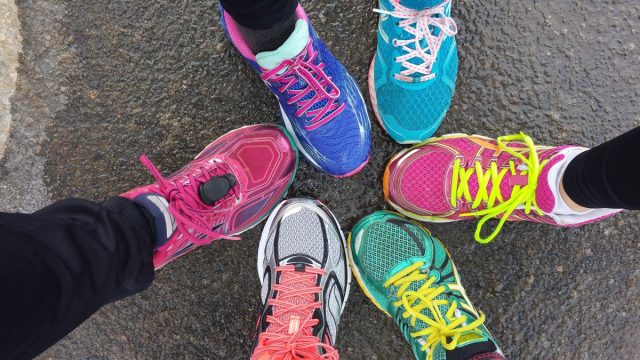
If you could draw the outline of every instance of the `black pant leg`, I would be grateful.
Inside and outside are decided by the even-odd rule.
[[[620,208],[632,210],[640,210],[640,165],[638,161],[640,157],[640,126],[579,155],[570,162],[563,176],[563,185],[569,197],[579,205],[590,208]]]
[[[281,22],[285,19],[290,17],[294,14],[298,4],[298,0],[220,0],[221,6],[237,23],[246,28],[253,29],[267,29]]]
[[[117,197],[100,204],[74,199],[60,201],[33,214],[12,214],[0,213],[0,359],[31,359],[58,341],[89,317],[103,305],[144,290],[153,281],[154,271],[152,260],[154,231],[153,223],[145,212],[131,201]]]

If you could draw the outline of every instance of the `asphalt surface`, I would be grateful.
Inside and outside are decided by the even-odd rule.
[[[0,160],[3,156],[4,150],[9,131],[11,121],[10,108],[10,98],[14,93],[17,76],[18,58],[21,48],[22,39],[20,35],[20,30],[17,7],[13,1],[3,0],[0,3]]]
[[[72,196],[100,200],[152,179],[135,158],[145,152],[165,171],[175,170],[216,137],[241,125],[278,122],[278,113],[273,97],[223,36],[213,1],[173,1],[17,0],[23,46],[11,108],[13,123],[0,173],[1,211],[32,211],[52,201]],[[460,71],[453,105],[438,133],[463,132],[495,136],[525,131],[541,144],[579,143],[590,147],[640,124],[640,5],[636,0],[508,1],[458,0],[452,13],[459,25]],[[473,242],[474,222],[428,226],[450,249],[474,304],[486,313],[488,325],[510,359],[640,359],[640,241],[640,216],[627,212],[602,222],[574,230],[531,224],[507,224],[498,239],[486,247]],[[259,283],[254,265],[261,226],[245,234],[242,242],[217,242],[161,270],[151,288],[136,296],[105,307],[41,357],[47,359],[248,359],[259,300]],[[322,175],[303,162],[290,194],[318,197],[332,209],[346,230],[372,210],[386,208],[380,188],[381,170],[390,156],[401,149],[374,123],[371,163],[355,177],[339,180]],[[375,48],[376,1],[303,1],[308,13],[320,35],[366,91],[366,73]],[[411,359],[411,354],[392,321],[384,317],[354,286],[340,329],[337,346],[343,359]]]

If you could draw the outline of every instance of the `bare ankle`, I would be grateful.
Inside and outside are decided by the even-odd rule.
[[[585,212],[591,210],[591,209],[579,205],[572,200],[566,192],[562,180],[560,180],[560,194],[562,198],[568,207],[572,210],[578,212]]]

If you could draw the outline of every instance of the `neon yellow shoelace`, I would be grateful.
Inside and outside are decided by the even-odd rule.
[[[424,343],[421,350],[427,352],[427,360],[433,359],[433,353],[437,345],[441,344],[446,350],[454,350],[457,346],[458,340],[463,333],[473,330],[482,324],[486,316],[481,312],[478,319],[467,325],[467,316],[456,314],[457,303],[435,298],[445,291],[445,286],[431,287],[437,279],[433,276],[429,278],[421,269],[425,262],[416,262],[391,277],[384,283],[384,287],[396,286],[399,299],[393,305],[405,309],[402,315],[404,319],[411,318],[410,323],[411,327],[415,327],[417,319],[427,324],[427,328],[409,333],[413,337],[423,339]],[[413,282],[426,280],[420,288],[414,291],[408,289]],[[450,306],[444,316],[439,310],[439,306]],[[421,313],[426,309],[431,313],[433,319]]]
[[[519,206],[524,205],[525,214],[529,214],[532,209],[541,216],[543,213],[536,203],[536,190],[540,173],[549,160],[545,160],[540,164],[533,140],[522,132],[518,134],[498,137],[497,142],[500,150],[508,153],[521,160],[522,164],[516,167],[513,160],[509,160],[509,168],[498,170],[496,162],[492,162],[489,169],[485,171],[477,160],[473,168],[465,168],[458,158],[454,162],[451,191],[451,203],[452,207],[457,207],[457,200],[462,198],[468,202],[472,202],[471,209],[477,209],[483,202],[487,205],[485,209],[469,213],[461,214],[461,216],[472,216],[481,217],[475,233],[475,239],[480,243],[486,244],[493,240],[501,230],[505,221]],[[514,185],[509,200],[504,201],[500,191],[500,185],[508,170],[515,176],[519,170],[521,175],[526,175],[528,180],[527,185]],[[481,234],[484,222],[501,215],[499,223],[489,236],[483,238]],[[475,172],[478,182],[479,188],[474,200],[469,189],[468,181]],[[511,141],[520,141],[527,145],[527,148],[511,148],[504,144]],[[530,157],[526,158],[516,151],[528,148]],[[490,181],[492,183],[491,192],[487,191]]]

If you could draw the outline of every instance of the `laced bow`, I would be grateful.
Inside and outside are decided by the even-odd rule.
[[[279,283],[273,286],[273,290],[278,292],[277,298],[270,299],[267,304],[273,307],[273,314],[268,316],[266,320],[269,324],[268,329],[260,335],[259,344],[252,357],[253,360],[271,359],[294,360],[338,360],[338,353],[333,347],[320,341],[313,333],[313,327],[318,324],[320,320],[312,318],[314,311],[320,308],[321,304],[316,298],[317,294],[321,293],[322,289],[316,285],[318,275],[326,275],[325,271],[307,266],[303,272],[299,271],[292,265],[276,267],[276,271],[281,274]],[[324,354],[319,354],[320,349],[324,349]]]
[[[445,15],[445,9],[451,0],[446,0],[438,6],[421,10],[416,10],[403,6],[397,1],[391,1],[395,10],[391,11],[380,9],[373,9],[378,13],[401,19],[397,24],[414,37],[407,39],[393,39],[393,45],[401,48],[405,54],[395,58],[396,62],[401,64],[404,69],[393,76],[398,80],[409,82],[414,82],[414,76],[418,74],[417,82],[423,82],[434,78],[435,74],[431,71],[442,43],[446,37],[454,36],[457,32],[457,25],[453,19]],[[422,63],[416,64],[412,63],[411,59],[417,59]],[[422,45],[426,41],[426,48]]]
[[[454,161],[451,192],[451,206],[457,207],[458,198],[468,202],[473,201],[470,208],[475,211],[482,203],[486,205],[485,209],[463,214],[460,216],[472,216],[481,217],[475,233],[475,239],[480,243],[487,243],[493,240],[497,235],[510,215],[522,205],[525,214],[529,214],[533,209],[539,216],[544,214],[536,202],[536,191],[540,174],[549,159],[540,162],[532,139],[528,136],[521,132],[520,134],[498,137],[497,142],[499,149],[506,152],[520,160],[521,164],[515,167],[514,160],[509,160],[509,168],[498,170],[496,162],[492,162],[489,169],[485,172],[478,161],[470,168],[461,163],[460,158]],[[500,191],[500,186],[508,170],[513,176],[518,175],[526,177],[526,184],[522,185],[517,184],[513,186],[509,199],[505,201]],[[500,216],[499,223],[489,236],[483,238],[481,234],[483,226],[488,220]],[[478,191],[474,200],[471,195],[468,181],[474,173],[478,182]],[[525,144],[526,148],[511,147],[504,143],[511,141],[520,141]],[[520,152],[524,149],[528,149],[528,158],[525,158]],[[489,183],[493,184],[488,192]]]
[[[171,214],[176,220],[178,231],[190,238],[193,243],[200,245],[208,244],[217,239],[239,240],[239,237],[229,236],[213,231],[204,216],[212,212],[212,207],[203,203],[200,199],[198,190],[200,185],[208,181],[213,177],[212,170],[204,168],[200,168],[201,176],[188,175],[188,182],[183,183],[179,182],[172,182],[164,178],[157,168],[145,154],[140,157],[141,163],[147,168],[158,183],[160,193],[167,201],[169,205],[168,209]],[[229,197],[218,200],[223,206]],[[219,167],[215,169],[222,174],[224,170]],[[237,197],[235,188],[231,190]]]
[[[478,318],[469,324],[467,322],[468,318],[457,309],[457,303],[447,299],[436,299],[447,290],[442,286],[434,286],[437,279],[433,276],[429,277],[421,270],[425,266],[425,262],[416,262],[389,278],[383,285],[386,289],[392,286],[397,287],[396,294],[399,299],[392,304],[403,309],[402,318],[409,319],[409,325],[415,329],[417,321],[425,322],[426,328],[408,333],[422,345],[421,350],[427,352],[427,360],[433,359],[433,353],[439,343],[447,350],[452,350],[456,348],[459,338],[464,333],[476,329],[485,321],[485,315],[481,312]],[[423,280],[424,282],[416,291],[408,290],[412,283]],[[439,308],[448,305],[447,311],[443,314]],[[432,317],[424,315],[424,311],[428,312]]]
[[[287,101],[288,105],[297,104],[296,117],[304,115],[308,118],[307,130],[313,130],[332,120],[345,109],[346,104],[339,101],[340,90],[328,75],[324,71],[325,64],[321,62],[317,65],[313,63],[319,53],[314,49],[310,41],[305,51],[293,58],[285,60],[278,66],[262,75],[263,81],[272,81],[280,84],[278,92],[287,93],[289,97]],[[294,88],[296,84],[301,88]],[[310,109],[318,104],[317,108]]]

